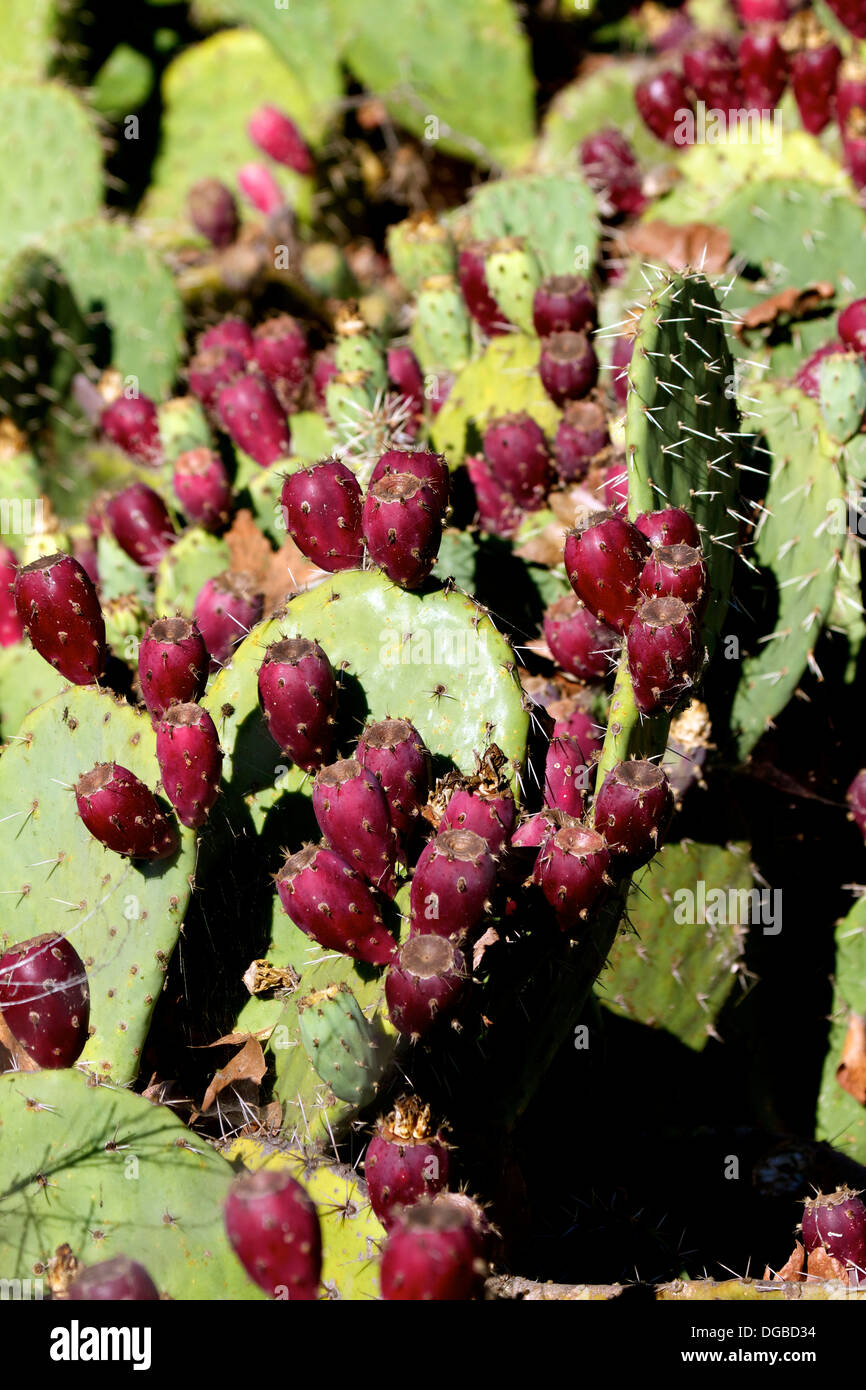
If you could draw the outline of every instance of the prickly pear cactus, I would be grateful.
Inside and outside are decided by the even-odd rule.
[[[259,1300],[265,1296],[248,1278],[229,1245],[223,1228],[222,1207],[234,1176],[230,1165],[168,1110],[115,1085],[95,1084],[77,1070],[28,1074],[24,1086],[19,1072],[0,1075],[0,1135],[4,1156],[0,1188],[0,1255],[9,1278],[44,1276],[50,1288],[49,1264],[60,1246],[69,1245],[73,1257],[84,1266],[123,1254],[142,1262],[162,1295],[178,1300]]]
[[[769,478],[753,554],[763,573],[771,577],[772,588],[766,604],[773,626],[745,655],[731,713],[732,727],[737,731],[739,755],[745,757],[780,710],[784,709],[811,661],[818,636],[833,604],[847,519],[845,488],[836,456],[823,431],[818,406],[793,387],[782,391],[770,383],[755,389],[760,403],[760,423],[771,457]]]
[[[467,214],[473,237],[479,240],[493,240],[514,236],[526,238],[534,250],[544,276],[586,273],[595,262],[598,242],[598,227],[593,194],[580,174],[562,175],[526,175],[484,184],[474,194],[468,205]]]
[[[72,785],[99,762],[114,761],[130,770],[154,790],[160,776],[149,717],[90,687],[71,687],[35,709],[19,727],[15,740],[0,759],[0,795],[5,813],[0,828],[0,889],[4,898],[2,940],[10,945],[50,929],[63,931],[86,964],[91,994],[91,1033],[80,1063],[121,1085],[135,1080],[144,1040],[186,909],[195,859],[195,834],[180,827],[180,848],[173,858],[148,865],[129,861],[106,849],[90,835],[78,816]]]
[[[191,614],[198,594],[208,580],[230,568],[230,551],[225,541],[194,526],[177,540],[161,560],[157,569],[154,601],[156,612],[161,615],[179,613]]]
[[[357,1300],[377,1298],[379,1294],[377,1253],[385,1238],[385,1232],[370,1207],[365,1185],[354,1170],[344,1166],[322,1163],[312,1167],[308,1156],[281,1142],[258,1137],[254,1139],[242,1138],[234,1141],[225,1152],[227,1158],[249,1170],[285,1168],[302,1183],[317,1206],[322,1230],[323,1256],[322,1283],[327,1297]]]
[[[470,363],[459,372],[448,396],[433,423],[432,434],[435,447],[446,455],[453,465],[462,462],[467,451],[467,436],[471,426],[481,434],[490,421],[500,415],[525,411],[538,423],[549,437],[554,434],[561,413],[543,389],[538,374],[540,347],[538,338],[516,333],[492,339],[481,357]]]
[[[830,1017],[831,1023],[816,1115],[816,1136],[831,1143],[862,1164],[866,1162],[866,1109],[858,1096],[839,1082],[846,1072],[845,1053],[850,1050],[850,1059],[847,1066],[849,1085],[856,1087],[857,1078],[854,1065],[862,1048],[866,1014],[866,899],[860,898],[837,927],[833,1001]]]
[[[717,1017],[736,984],[737,968],[741,967],[751,903],[747,895],[754,890],[748,844],[742,842],[724,847],[686,842],[669,844],[654,862],[635,876],[635,890],[629,897],[628,917],[633,931],[619,937],[611,953],[609,968],[602,973],[596,986],[597,997],[613,1011],[651,1027],[663,1028],[691,1048],[700,1051],[714,1034]]]

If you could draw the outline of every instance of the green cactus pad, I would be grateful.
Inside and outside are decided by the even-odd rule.
[[[533,311],[534,296],[542,277],[538,261],[531,247],[521,238],[508,238],[493,245],[485,263],[485,275],[488,287],[506,319],[529,335],[534,334]]]
[[[128,1091],[104,1084],[94,1085],[77,1070],[0,1075],[0,1135],[4,1156],[0,1193],[0,1249],[5,1277],[33,1278],[65,1243],[80,1262],[88,1266],[123,1254],[141,1262],[161,1293],[175,1300],[260,1300],[266,1296],[251,1282],[230,1247],[223,1226],[222,1208],[234,1176],[230,1165],[168,1110]]]
[[[396,120],[410,131],[447,152],[485,164],[496,162],[508,168],[517,166],[529,152],[534,123],[533,88],[528,41],[508,0],[453,0],[444,6],[432,0],[417,0],[411,5],[395,7],[382,0],[370,0],[361,7],[353,0],[333,0],[330,8],[337,33],[342,36],[344,60],[362,85],[380,95]]]
[[[524,759],[528,724],[511,649],[471,598],[438,587],[419,594],[400,590],[376,572],[350,571],[335,575],[290,602],[283,617],[259,624],[237,648],[229,666],[218,674],[204,701],[218,725],[226,757],[225,774],[250,791],[273,785],[279,754],[258,713],[257,674],[266,646],[283,636],[300,634],[319,641],[337,671],[343,668],[340,733],[347,745],[355,741],[364,718],[404,717],[412,721],[431,752],[467,771],[474,769],[474,755],[494,740],[514,764]],[[295,769],[286,780],[287,790],[304,780]]]
[[[733,253],[762,272],[766,287],[761,293],[768,295],[789,287],[798,288],[823,280],[841,284],[853,298],[864,293],[866,278],[861,251],[866,233],[866,213],[846,192],[798,179],[787,180],[767,176],[764,169],[761,182],[748,184],[723,202],[713,213],[713,220],[730,231]]]
[[[600,975],[595,994],[610,1010],[651,1027],[663,1028],[688,1046],[700,1051],[714,1032],[715,1023],[736,982],[736,968],[741,959],[748,928],[749,900],[742,896],[754,889],[748,844],[739,843],[725,847],[689,841],[669,844],[655,861],[637,875],[628,902],[628,917],[637,934],[620,934],[611,952],[609,968]],[[699,921],[701,903],[697,898],[701,881],[705,885],[704,920]],[[713,899],[711,895],[719,892],[725,896]]]
[[[181,454],[199,447],[212,447],[213,439],[208,421],[200,402],[193,396],[171,398],[158,407],[159,434],[164,458],[163,471],[169,486],[174,464]]]
[[[164,109],[161,147],[151,185],[141,210],[141,217],[165,238],[193,237],[187,218],[186,201],[190,187],[200,179],[215,176],[215,152],[219,152],[216,170],[235,191],[241,208],[250,209],[231,177],[243,165],[260,157],[245,131],[250,117],[266,101],[286,111],[305,135],[309,135],[310,112],[304,89],[291,68],[284,63],[261,35],[249,30],[226,30],[187,48],[167,67],[162,84]],[[310,181],[281,166],[268,165],[287,197],[287,202],[303,216],[308,205]],[[286,17],[278,12],[274,20],[279,25]]]
[[[159,615],[172,615],[178,613],[191,618],[198,594],[207,581],[230,568],[230,551],[225,541],[194,526],[181,536],[160,561],[156,574],[155,609]]]
[[[122,550],[109,532],[104,531],[97,538],[97,558],[101,598],[107,601],[134,593],[147,607],[151,596],[151,580],[147,572]]]
[[[9,742],[16,734],[22,722],[31,709],[67,688],[67,683],[58,672],[24,641],[0,650],[0,727],[4,741]]]
[[[732,538],[739,524],[729,515],[740,490],[739,471],[744,439],[751,439],[751,433],[742,434],[736,402],[724,389],[733,378],[733,366],[724,331],[721,309],[711,286],[702,276],[661,276],[641,317],[628,374],[629,387],[626,424],[630,516],[669,505],[688,508],[700,530],[713,593],[707,613],[706,629],[710,643],[724,621],[733,566]]]
[[[317,1075],[329,1085],[336,1097],[360,1109],[372,1102],[393,1048],[393,1040],[387,1039],[381,1029],[366,1019],[349,987],[343,982],[304,996],[298,1003],[301,1042]]]
[[[449,394],[433,423],[432,436],[435,448],[446,455],[453,466],[459,464],[472,449],[469,433],[481,435],[492,419],[508,413],[526,411],[541,427],[549,439],[553,439],[561,413],[545,391],[538,375],[539,339],[522,334],[507,334],[491,340],[482,356],[467,366],[458,374]]]
[[[252,1171],[262,1168],[286,1169],[302,1183],[317,1207],[321,1223],[323,1252],[322,1283],[328,1297],[356,1301],[379,1298],[378,1248],[385,1242],[385,1231],[372,1211],[364,1183],[350,1167],[322,1164],[311,1168],[306,1156],[286,1147],[281,1140],[237,1138],[226,1152],[228,1158]]]
[[[428,212],[391,225],[388,229],[386,239],[389,258],[394,272],[404,289],[411,294],[417,291],[425,279],[435,276],[456,274],[457,260],[455,247],[448,230]]]
[[[760,423],[772,460],[762,518],[751,557],[772,580],[774,591],[771,607],[773,628],[756,648],[745,656],[731,713],[731,725],[737,736],[739,756],[745,758],[779,712],[784,709],[806,670],[832,603],[838,576],[842,541],[834,525],[848,526],[845,489],[834,454],[821,427],[818,405],[794,388],[779,390],[770,382],[755,388],[755,397],[760,403]]]
[[[131,862],[107,850],[90,835],[79,818],[71,788],[79,776],[100,762],[117,761],[155,789],[160,776],[149,718],[92,687],[72,687],[37,708],[21,723],[17,739],[0,757],[0,803],[4,808],[0,831],[0,889],[4,898],[2,939],[12,944],[50,929],[64,931],[86,964],[91,992],[91,1026],[95,1030],[82,1053],[82,1064],[121,1083],[134,1080],[151,1016],[186,908],[195,858],[195,833],[181,829],[181,844],[175,858],[150,865]]]
[[[95,76],[90,89],[90,104],[109,122],[120,122],[125,116],[138,110],[146,102],[154,83],[154,66],[147,56],[125,43],[120,43],[112,51]]]
[[[832,438],[844,443],[859,431],[866,408],[866,365],[858,355],[851,353],[836,353],[822,359],[819,368],[821,410],[825,425]]]
[[[12,80],[17,82],[35,80],[45,74],[54,55],[54,42],[57,16],[55,0],[6,0],[0,15],[0,81]]]
[[[112,361],[125,376],[135,376],[140,392],[158,399],[167,393],[176,377],[183,335],[182,305],[170,272],[152,246],[130,227],[118,221],[98,220],[66,228],[45,249],[59,263],[84,314],[101,312],[111,332]]]
[[[836,956],[834,972],[834,997],[830,1016],[831,1024],[816,1114],[816,1138],[828,1141],[861,1164],[866,1164],[866,1108],[838,1083],[837,1075],[851,1021],[866,1017],[866,899],[860,898],[836,928]]]
[[[473,195],[467,209],[472,235],[477,240],[495,240],[511,236],[524,237],[534,250],[544,276],[588,273],[595,261],[599,234],[594,195],[580,174],[553,175],[533,174],[483,184]]]
[[[0,168],[0,204],[3,208],[3,225],[0,234],[0,268],[27,245],[39,241],[53,255],[57,236],[65,225],[95,215],[102,201],[102,154],[98,135],[85,108],[71,91],[58,84],[16,82],[0,87],[0,128],[4,133],[4,155]]]
[[[472,325],[464,299],[454,276],[433,276],[422,283],[416,297],[415,314],[410,336],[412,347],[423,372],[458,371],[466,365],[472,352]]]
[[[366,332],[338,338],[335,354],[335,361],[340,373],[362,371],[368,374],[369,385],[375,393],[385,390],[388,382],[385,358],[381,343],[376,335]]]
[[[629,63],[621,60],[614,64],[607,65],[569,84],[557,93],[546,112],[536,151],[537,166],[541,172],[573,173],[577,148],[586,137],[606,127],[616,128],[629,140],[639,158],[658,159],[659,144],[639,116],[634,99],[634,89],[639,78],[640,63]]]

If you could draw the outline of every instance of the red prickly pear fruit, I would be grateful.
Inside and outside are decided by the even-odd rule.
[[[79,778],[75,785],[76,802],[79,816],[92,836],[110,850],[134,860],[156,861],[174,854],[178,845],[178,835],[175,827],[161,809],[152,791],[129,770],[115,763],[99,763]]]
[[[113,537],[128,556],[143,568],[154,569],[177,539],[171,517],[165,504],[159,494],[144,483],[134,482],[113,497],[106,503],[105,516]]]
[[[743,96],[736,59],[732,45],[726,39],[716,36],[694,38],[683,52],[683,69],[685,80],[697,99],[703,101],[707,107],[727,111],[740,108],[743,104]]]
[[[596,755],[600,755],[604,741],[603,732],[588,713],[578,705],[571,712],[568,716],[556,719],[553,731],[554,739],[566,736],[577,741],[580,750],[581,760],[586,766],[590,765]]]
[[[311,380],[317,409],[323,413],[326,409],[326,389],[329,381],[339,373],[339,369],[333,357],[333,349],[328,348],[321,351],[315,355],[311,372]]]
[[[209,657],[204,640],[196,624],[179,617],[159,619],[147,629],[139,645],[138,671],[143,700],[153,720],[161,718],[171,704],[197,701],[204,692],[207,681]]]
[[[833,1194],[818,1193],[815,1198],[805,1199],[802,1221],[803,1242],[808,1253],[821,1248],[849,1270],[849,1282],[857,1286],[866,1281],[866,1206],[861,1199],[861,1194],[844,1186],[837,1188]]]
[[[295,125],[285,113],[271,104],[265,104],[251,117],[247,128],[250,139],[268,157],[302,175],[312,174],[314,166],[310,151]]]
[[[803,126],[810,134],[819,135],[833,118],[835,93],[838,73],[842,58],[840,50],[810,9],[797,15],[783,31],[782,43],[790,55],[790,73],[791,85]]]
[[[125,1256],[118,1256],[81,1270],[67,1289],[66,1297],[73,1301],[157,1301],[160,1296],[157,1288],[147,1271],[141,1264]]]
[[[450,471],[444,456],[434,453],[421,450],[406,451],[390,450],[381,456],[373,471],[370,481],[374,483],[385,477],[395,474],[409,474],[420,479],[433,489],[438,501],[443,509],[447,506],[450,494]]]
[[[541,338],[557,333],[578,332],[596,327],[597,313],[595,300],[587,280],[577,275],[549,276],[542,281],[535,293],[533,303],[533,321],[536,332]]]
[[[477,242],[464,246],[458,257],[458,280],[468,312],[487,336],[496,336],[507,332],[509,325],[487,285],[485,267],[486,255],[491,243]]]
[[[374,773],[381,785],[387,801],[392,825],[399,836],[408,837],[417,827],[420,809],[427,802],[430,786],[430,755],[414,726],[405,719],[387,719],[368,724],[359,739],[355,754],[361,765]]]
[[[787,86],[789,73],[788,58],[776,28],[769,27],[748,32],[741,38],[738,48],[739,71],[744,95],[744,101],[747,108],[772,111],[781,99]]]
[[[670,507],[658,511],[640,514],[635,521],[635,526],[648,540],[653,547],[661,546],[684,545],[700,549],[700,537],[698,529],[692,518],[683,509]]]
[[[384,1301],[468,1301],[480,1294],[487,1267],[484,1257],[485,1239],[472,1215],[454,1194],[440,1193],[435,1199],[422,1199],[404,1211],[390,1234],[383,1253],[380,1274],[380,1286]]]
[[[439,1018],[449,1016],[456,1010],[467,988],[468,972],[463,954],[452,942],[441,936],[426,934],[411,936],[401,949],[395,961],[390,965],[385,977],[385,992],[390,1020],[400,1033],[416,1040],[426,1035]]]
[[[333,950],[372,965],[387,965],[398,950],[395,941],[386,929],[371,890],[358,873],[341,855],[322,845],[310,845],[286,859],[275,880],[282,908],[297,927],[326,950]]]
[[[413,933],[459,938],[474,927],[487,910],[489,897],[496,881],[496,862],[483,838],[471,830],[445,830],[425,845],[416,866],[410,892],[410,920]]]
[[[542,845],[537,862],[537,880],[545,897],[553,908],[561,929],[571,935],[602,900],[610,881],[608,872],[611,862],[611,856],[603,836],[580,825],[570,824],[559,829]]]
[[[17,571],[13,591],[15,608],[35,650],[67,680],[75,684],[85,685],[96,681],[103,673],[107,656],[105,625],[96,590],[81,564],[70,555],[60,553],[36,560]]]
[[[614,339],[611,360],[612,383],[615,399],[622,406],[626,405],[628,393],[628,370],[632,358],[634,346],[634,339],[624,335],[620,335]]]
[[[346,465],[337,459],[327,459],[287,475],[281,492],[281,504],[287,530],[303,554],[320,568],[329,572],[360,567],[363,559],[362,492],[356,477]]]
[[[194,620],[200,631],[210,658],[210,670],[215,670],[227,663],[233,650],[261,619],[264,605],[263,594],[257,589],[255,580],[248,573],[224,573],[207,581],[198,594],[194,608]]]
[[[594,681],[604,678],[612,667],[611,656],[619,648],[620,638],[614,630],[596,619],[573,593],[559,599],[546,611],[543,622],[545,640],[558,666],[567,673],[583,681]]]
[[[849,813],[866,841],[866,769],[859,771],[847,789],[846,798],[849,808]]]
[[[15,607],[14,586],[18,568],[16,557],[9,547],[0,544],[0,646],[5,647],[13,645],[23,638],[25,630],[24,625]]]
[[[408,590],[419,589],[428,577],[437,557],[442,534],[444,506],[435,486],[411,473],[395,473],[384,476],[369,485],[363,507],[363,529],[369,556],[393,582]]]
[[[651,860],[659,848],[673,813],[674,801],[668,778],[661,766],[645,760],[633,760],[618,763],[606,776],[594,802],[594,828],[602,834],[613,855],[613,863],[623,872],[630,873]]]
[[[474,490],[481,529],[492,535],[508,538],[515,533],[520,523],[521,513],[511,494],[496,481],[487,460],[479,456],[466,456],[467,471]]]
[[[254,348],[253,332],[244,320],[234,317],[228,317],[208,329],[200,335],[197,344],[197,352],[201,353],[219,349],[229,350],[239,353],[247,363],[252,360]]]
[[[552,737],[546,756],[544,782],[544,806],[562,811],[572,817],[581,817],[588,788],[590,765],[584,760],[582,744],[575,737],[564,734]]]
[[[516,806],[511,791],[494,790],[489,792],[481,788],[471,791],[465,788],[457,788],[450,797],[439,826],[439,833],[446,830],[469,830],[483,838],[492,855],[498,855],[507,843],[513,829],[516,817]]]
[[[217,453],[208,447],[201,446],[180,454],[175,463],[173,473],[173,486],[178,502],[189,520],[209,531],[219,531],[228,523],[232,502],[232,488],[225,466]]]
[[[246,360],[241,351],[228,347],[213,347],[197,353],[190,361],[188,368],[188,382],[190,390],[208,410],[214,410],[221,390],[245,372]]]
[[[511,849],[539,849],[556,829],[555,809],[547,807],[540,811],[529,816],[520,824],[512,837],[510,844]]]
[[[693,610],[678,598],[663,597],[643,600],[636,610],[627,634],[627,656],[637,709],[644,714],[651,714],[660,709],[669,708],[693,685],[703,657],[703,646],[697,621]]]
[[[855,110],[866,111],[866,67],[856,59],[846,58],[839,69],[835,94],[836,118],[841,131],[845,130]]]
[[[557,429],[553,450],[557,474],[563,482],[578,482],[583,480],[593,459],[610,444],[610,437],[606,412],[597,401],[590,399],[571,401],[567,403]]]
[[[268,728],[277,745],[298,767],[311,772],[329,761],[334,741],[334,718],[337,702],[336,678],[329,659],[317,642],[298,637],[293,639],[282,639],[268,647],[258,673],[259,699]]]
[[[654,548],[641,573],[640,582],[641,592],[648,597],[675,597],[692,606],[698,618],[703,612],[709,597],[709,585],[706,565],[698,548],[685,545],[673,545]]]
[[[223,756],[216,727],[209,713],[196,703],[173,704],[156,724],[156,752],[161,774],[162,786],[183,825],[197,829],[205,823],[219,793]]]
[[[100,428],[120,449],[146,466],[156,467],[162,462],[162,449],[156,404],[144,394],[131,397],[120,395],[103,410],[100,421]]]
[[[90,1007],[90,993],[84,963],[71,944],[58,933],[46,933],[10,947],[0,958],[0,1011],[12,1034],[37,1065],[45,1070],[73,1067],[87,1042]]]
[[[235,444],[262,467],[267,467],[289,454],[291,445],[290,429],[282,406],[275,392],[264,377],[255,372],[249,372],[222,387],[217,398],[217,411],[223,425]]]
[[[402,1211],[425,1197],[432,1197],[447,1187],[450,1165],[448,1148],[441,1134],[431,1123],[430,1109],[415,1096],[398,1099],[392,1113],[378,1120],[376,1133],[368,1145],[364,1165],[364,1175],[373,1212],[387,1231],[393,1229]]]
[[[415,417],[422,415],[424,410],[424,380],[419,363],[409,347],[394,347],[387,350],[387,371],[389,380],[397,389],[401,397],[409,402]]]
[[[237,183],[247,200],[262,214],[267,217],[273,216],[281,212],[286,207],[286,199],[278,183],[268,168],[259,162],[251,161],[244,165],[237,173]]]
[[[625,632],[640,596],[639,585],[640,575],[650,552],[649,542],[626,518],[613,511],[603,511],[591,515],[566,535],[564,558],[567,575],[575,593],[597,619],[621,634]]]
[[[624,458],[620,457],[607,466],[605,473],[603,494],[606,507],[611,510],[625,517],[627,513],[628,503],[628,469]]]
[[[647,200],[642,190],[642,179],[639,165],[629,141],[616,129],[606,128],[587,137],[580,146],[580,161],[585,176],[591,187],[609,206],[613,212],[627,216],[637,215],[646,207]]]
[[[224,1205],[224,1221],[229,1242],[251,1280],[274,1298],[296,1301],[315,1301],[318,1295],[322,1265],[322,1247],[320,1223],[316,1207],[301,1184],[284,1170],[263,1169],[239,1176],[230,1189]]]
[[[847,30],[858,39],[866,39],[866,6],[862,0],[827,0],[828,5],[836,17]]]
[[[313,809],[320,829],[327,843],[349,863],[370,883],[389,896],[395,891],[394,869],[397,845],[384,792],[374,773],[363,767],[357,759],[343,759],[321,769],[315,779],[312,796]]]
[[[485,432],[483,442],[484,457],[489,465],[495,482],[508,493],[517,505],[528,510],[534,510],[541,506],[554,479],[554,474],[546,440],[541,427],[525,412],[505,414],[493,420]]]
[[[735,4],[741,23],[745,26],[764,23],[783,23],[789,19],[792,7],[791,0],[735,0]]]
[[[839,338],[820,347],[802,364],[794,378],[794,385],[814,400],[820,400],[820,365],[825,357],[846,352],[846,344]]]
[[[568,331],[553,333],[543,341],[539,363],[539,375],[546,392],[557,405],[562,406],[567,401],[585,397],[596,384],[598,377],[598,364],[595,352],[585,333]]]
[[[638,84],[635,89],[635,100],[639,113],[648,129],[661,141],[672,146],[682,143],[679,128],[684,112],[692,112],[693,105],[684,82],[680,76],[670,68],[659,72]]]
[[[232,244],[236,239],[239,227],[239,215],[234,195],[225,184],[215,178],[205,178],[194,184],[188,193],[188,208],[190,220],[195,230],[217,249],[222,249]]]
[[[866,299],[859,299],[847,306],[839,315],[837,321],[837,326],[840,338],[847,349],[866,356]]]
[[[254,331],[253,355],[260,372],[272,386],[286,409],[296,408],[310,365],[310,353],[305,333],[296,320],[286,313],[268,320]]]

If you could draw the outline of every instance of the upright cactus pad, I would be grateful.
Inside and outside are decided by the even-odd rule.
[[[595,262],[598,234],[594,194],[579,174],[557,176],[526,175],[484,184],[473,195],[468,210],[472,235],[475,240],[492,240],[514,236],[524,237],[534,249],[544,277],[587,272]]]
[[[372,1101],[393,1047],[393,1040],[387,1040],[381,1028],[366,1019],[349,987],[342,983],[307,995],[299,1001],[300,1037],[314,1070],[338,1098],[360,1108]]]
[[[516,333],[492,339],[481,357],[471,362],[459,372],[446,400],[433,423],[432,436],[436,448],[447,456],[453,465],[462,462],[467,451],[467,439],[471,428],[481,435],[492,419],[511,413],[528,412],[549,438],[554,436],[561,413],[542,387],[538,371],[540,348],[538,338]]]
[[[846,1041],[853,1035],[855,1056],[866,1017],[866,899],[860,898],[837,927],[833,1001],[830,1016],[831,1023],[816,1115],[816,1134],[862,1164],[866,1164],[866,1110],[857,1097],[840,1084]]]
[[[50,929],[64,931],[86,964],[90,984],[92,1033],[81,1056],[80,1064],[123,1085],[136,1077],[144,1040],[186,909],[195,857],[195,834],[181,829],[181,846],[175,857],[155,864],[134,863],[107,850],[91,836],[78,815],[72,785],[99,762],[114,761],[126,767],[154,790],[159,779],[154,737],[148,717],[89,687],[74,687],[63,692],[30,713],[0,760],[0,797],[5,809],[0,831],[0,888],[4,897],[2,939],[10,945]]]

